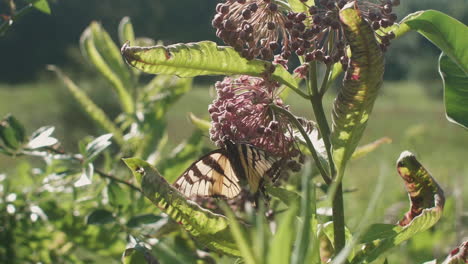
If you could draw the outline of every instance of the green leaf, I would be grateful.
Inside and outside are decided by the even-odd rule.
[[[22,124],[15,118],[9,113],[0,123],[0,137],[3,141],[6,146],[14,150],[16,150],[25,143],[26,138],[25,134],[25,130]]]
[[[290,207],[286,212],[279,223],[278,229],[270,244],[269,250],[268,259],[266,263],[277,264],[283,264],[290,263],[291,254],[293,247],[294,238],[295,230],[295,221],[298,210],[298,203]]]
[[[310,240],[313,228],[311,225],[316,216],[315,191],[315,186],[311,184],[312,173],[311,172],[311,165],[312,164],[308,163],[302,173],[302,182],[301,186],[302,190],[302,196],[300,208],[300,213],[301,221],[298,225],[296,235],[296,239],[294,243],[294,248],[291,257],[291,264],[296,264],[303,263],[304,259],[306,259],[308,253]],[[311,241],[316,243],[318,241]]]
[[[48,0],[30,0],[27,2],[31,2],[34,7],[35,8],[40,11],[44,13],[49,15],[51,14],[51,10],[47,1]]]
[[[98,225],[110,223],[115,221],[115,219],[111,212],[101,209],[97,209],[89,214],[87,217],[86,222],[89,225]]]
[[[270,62],[259,60],[248,60],[242,57],[232,47],[218,47],[214,42],[206,41],[196,43],[180,44],[165,46],[160,45],[149,47],[131,47],[125,44],[122,48],[122,54],[129,64],[147,73],[159,74],[176,75],[182,77],[192,77],[206,75],[239,75],[262,76],[274,67]],[[293,88],[298,89],[298,85],[296,79],[286,70],[281,66],[275,68],[272,78],[281,83]]]
[[[197,204],[188,200],[178,191],[167,182],[158,172],[158,171],[146,162],[136,158],[123,159],[126,164],[131,170],[136,179],[141,178],[141,186],[143,194],[149,199],[159,208],[171,217],[175,221],[179,223],[196,241],[210,249],[228,255],[240,256],[240,253],[231,235],[228,220],[223,216],[202,208]]]
[[[362,18],[358,10],[348,4],[345,8],[340,11],[340,19],[343,25],[345,35],[348,40],[352,54],[350,58],[350,67],[347,69],[342,88],[336,98],[334,104],[332,118],[332,132],[331,136],[333,152],[333,158],[337,168],[340,181],[343,173],[345,165],[352,155],[358,144],[364,131],[373,108],[374,103],[383,80],[384,65],[384,61],[382,53],[371,26]]]
[[[200,130],[205,132],[210,130],[211,129],[211,125],[210,121],[203,119],[198,117],[192,113],[189,113],[189,118],[192,123],[193,124]]]
[[[120,22],[119,24],[118,31],[119,36],[120,44],[123,45],[127,42],[131,43],[129,44],[131,45],[135,45],[135,36],[133,26],[129,17],[124,17]]]
[[[163,217],[152,214],[146,214],[142,215],[139,215],[131,218],[127,223],[127,227],[131,228],[135,228],[140,227],[146,225],[155,223],[160,220],[164,218]]]
[[[465,128],[468,128],[468,74],[463,72],[461,68],[453,61],[446,54],[442,53],[439,59],[439,71],[443,80],[444,86],[444,93],[445,109],[447,114],[447,118],[452,122],[456,123]]]
[[[107,116],[102,109],[97,106],[86,94],[85,92],[81,90],[78,86],[65,75],[55,66],[49,66],[48,69],[54,71],[63,82],[77,101],[82,107],[85,112],[101,127],[106,131],[113,134],[115,140],[119,145],[123,145],[124,141],[122,133]]]
[[[360,242],[363,243],[369,243],[375,240],[381,239],[380,240],[389,238],[394,237],[397,233],[401,231],[401,227],[400,226],[396,226],[392,224],[372,224],[360,238]]]
[[[444,81],[445,91],[445,104],[448,119],[464,127],[468,127],[468,107],[465,105],[468,100],[468,94],[466,89],[468,81],[468,52],[465,51],[468,44],[468,27],[459,21],[443,13],[433,10],[421,11],[408,15],[399,25],[394,27],[393,31],[397,37],[401,36],[412,30],[416,31],[425,37],[441,49],[443,53],[439,61],[439,68]]]
[[[133,99],[128,90],[133,86],[132,78],[129,70],[122,59],[119,50],[110,37],[108,33],[104,30],[100,24],[93,21],[87,29],[83,33],[80,40],[81,49],[83,54],[96,68],[113,86],[119,98],[123,110],[127,113],[134,113],[134,106]]]
[[[353,263],[368,263],[380,257],[387,250],[409,239],[418,233],[426,230],[436,224],[441,217],[445,201],[443,190],[429,173],[409,151],[405,151],[400,156],[397,162],[397,171],[405,182],[406,187],[411,203],[410,209],[393,229],[388,226],[374,226],[373,229],[379,229],[380,236],[376,235],[376,239],[363,245],[362,249],[351,262]],[[368,232],[364,237],[366,242],[373,238]]]
[[[116,183],[112,181],[107,185],[107,192],[109,200],[110,205],[114,206],[115,207],[125,207],[131,204],[131,202],[128,191],[124,190]]]
[[[245,264],[255,264],[260,262],[255,259],[255,255],[253,251],[253,246],[249,242],[250,240],[247,235],[247,231],[241,227],[236,217],[229,206],[223,202],[222,207],[228,219],[229,223],[231,227],[230,229],[235,240],[236,244],[240,251],[241,255],[243,259]]]

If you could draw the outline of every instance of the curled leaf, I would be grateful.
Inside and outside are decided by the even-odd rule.
[[[463,264],[468,263],[468,240],[464,242],[460,245],[460,246],[451,251],[451,252],[447,257],[442,264]]]
[[[441,215],[445,201],[445,199],[443,191],[438,184],[424,167],[420,164],[412,153],[405,151],[401,155],[397,163],[397,171],[405,182],[405,185],[408,192],[411,203],[410,211],[406,213],[403,219],[398,222],[399,226],[408,226],[414,218],[420,216],[424,210],[429,211],[438,211],[436,222]]]
[[[187,199],[161,176],[158,171],[146,162],[136,158],[123,159],[126,164],[131,170],[136,178],[140,178],[142,191],[144,195],[163,211],[182,226],[191,236],[201,244],[212,250],[231,255],[239,256],[240,253],[231,235],[228,220],[223,216],[212,212]]]
[[[366,126],[370,115],[382,81],[384,69],[384,58],[371,26],[362,18],[360,12],[354,8],[354,2],[350,2],[350,4],[340,11],[340,20],[343,25],[345,35],[349,43],[352,54],[349,63],[349,67],[347,71],[343,82],[343,86],[335,100],[332,115],[333,124],[331,137],[333,148],[333,156],[338,172],[343,171],[346,163],[352,155],[357,146]]]
[[[365,243],[361,250],[353,260],[352,263],[369,263],[381,256],[387,250],[409,239],[419,233],[426,230],[434,225],[440,219],[444,205],[445,200],[443,191],[434,179],[424,167],[419,162],[412,153],[405,151],[400,156],[397,162],[397,168],[398,172],[404,181],[411,203],[410,211],[399,221],[397,225],[375,225],[370,228],[367,233],[362,236],[361,242]]]

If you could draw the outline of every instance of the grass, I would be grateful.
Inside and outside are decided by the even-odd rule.
[[[468,199],[468,194],[461,189],[466,182],[464,175],[468,174],[468,164],[465,159],[468,143],[468,135],[465,130],[447,121],[442,101],[428,98],[421,83],[409,82],[385,83],[381,96],[378,99],[361,143],[366,144],[382,137],[390,137],[393,143],[382,146],[371,154],[350,163],[344,181],[347,188],[357,187],[357,191],[345,195],[345,204],[348,226],[353,230],[360,222],[360,216],[364,214],[372,194],[372,190],[379,175],[383,174],[385,188],[371,217],[371,223],[396,222],[408,208],[408,200],[403,183],[396,171],[396,161],[402,151],[407,150],[413,152],[438,181],[445,191],[450,206],[446,206],[446,216],[431,233],[422,235],[416,238],[428,244],[424,252],[417,248],[420,243],[407,244],[410,246],[394,250],[390,258],[390,263],[405,263],[399,255],[408,252],[413,256],[419,256],[420,261],[408,260],[406,263],[416,263],[430,260],[432,256],[432,249],[437,249],[436,254],[444,255],[459,242],[462,237],[467,235],[467,231],[455,232],[455,208],[459,208],[462,201]],[[71,97],[59,82],[42,82],[32,84],[16,86],[0,85],[0,116],[10,112],[26,125],[29,133],[40,126],[53,125],[57,127],[57,136],[66,142],[65,146],[72,147],[77,145],[75,140],[87,134],[100,135],[90,124],[90,120],[83,116]],[[169,114],[170,142],[175,145],[189,136],[192,128],[186,113],[191,112],[200,117],[208,117],[207,108],[213,97],[206,88],[196,87],[173,107]],[[311,106],[299,97],[292,94],[287,100],[295,114],[312,119]],[[79,83],[98,98],[104,97],[106,89],[91,89],[95,87],[103,87],[89,82]],[[11,159],[1,155],[0,159],[1,173],[14,166]],[[331,92],[325,100],[328,114],[334,100]],[[443,236],[433,233],[438,230],[447,230]],[[108,105],[109,99],[98,99]],[[453,195],[458,193],[458,198],[454,199]],[[444,239],[434,239],[438,236]]]

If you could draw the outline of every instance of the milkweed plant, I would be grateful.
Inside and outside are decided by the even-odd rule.
[[[444,85],[446,114],[449,120],[465,128],[468,124],[468,30],[466,25],[443,13],[432,10],[418,11],[400,20],[394,12],[400,3],[396,0],[227,0],[216,5],[211,26],[222,45],[209,41],[168,45],[146,38],[135,38],[130,18],[123,18],[118,29],[120,44],[115,43],[99,23],[93,21],[81,35],[80,48],[84,57],[111,85],[120,103],[121,113],[113,120],[77,85],[55,66],[50,66],[83,110],[106,134],[78,141],[78,153],[67,152],[53,135],[54,127],[42,127],[28,136],[20,121],[10,114],[0,122],[0,153],[20,159],[28,155],[45,161],[37,168],[35,163],[24,162],[18,175],[0,175],[1,240],[0,261],[7,263],[25,262],[62,263],[107,262],[118,259],[125,263],[388,263],[386,257],[393,248],[436,225],[443,213],[445,196],[436,179],[410,151],[403,151],[396,161],[396,171],[402,179],[409,197],[409,209],[398,222],[391,224],[367,224],[373,201],[355,231],[347,227],[344,177],[350,177],[347,168],[353,157],[368,154],[386,140],[380,140],[362,147],[361,139],[382,85],[386,51],[392,48],[391,44],[407,33],[418,32],[440,48],[439,69]],[[186,197],[172,183],[207,152],[205,139],[209,139],[212,147],[225,148],[227,140],[235,144],[246,144],[285,161],[280,169],[286,172],[273,181],[268,174],[263,175],[261,192],[254,201],[245,185],[239,197],[231,199],[219,197]],[[224,78],[214,84],[216,94],[211,104],[206,106],[206,119],[190,114],[194,133],[174,148],[168,145],[168,111],[179,98],[191,90],[193,77],[210,75]],[[467,240],[448,254],[445,260],[436,259],[428,263],[467,263],[468,245]],[[285,103],[292,92],[309,105],[311,120],[294,114],[294,104]],[[336,92],[329,88],[334,84],[339,87],[329,114],[322,98]],[[142,72],[157,75],[145,83]],[[257,164],[243,164],[245,170],[254,169]],[[318,209],[329,206],[329,214]],[[14,183],[21,177],[23,184]]]

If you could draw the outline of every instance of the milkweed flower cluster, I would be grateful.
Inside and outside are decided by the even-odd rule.
[[[269,104],[274,104],[284,109],[289,109],[278,96],[279,83],[272,81],[268,81],[261,78],[247,76],[243,75],[236,79],[227,77],[222,81],[215,84],[217,97],[209,107],[209,111],[212,122],[210,133],[210,138],[218,146],[223,147],[225,140],[248,143],[276,155],[284,157],[291,157],[297,155],[297,151],[295,146],[292,129],[285,117],[272,111]]]
[[[301,0],[308,12],[292,12],[289,6],[278,0],[226,0],[226,2],[217,6],[217,13],[212,22],[213,26],[217,29],[217,34],[226,44],[231,46],[243,56],[248,59],[258,58],[272,61],[276,53],[287,61],[293,53],[299,56],[304,56],[305,64],[295,71],[300,75],[306,72],[307,63],[313,61],[323,62],[327,65],[340,62],[346,70],[349,60],[346,53],[347,43],[339,17],[340,10],[350,2],[354,2],[354,7],[360,10],[363,17],[374,29],[379,40],[382,50],[386,50],[390,42],[395,36],[392,32],[386,32],[381,28],[387,28],[393,25],[398,17],[393,12],[393,7],[399,5],[399,0],[380,0],[376,3],[368,1],[344,0],[316,0],[316,5],[308,6],[306,0]]]

